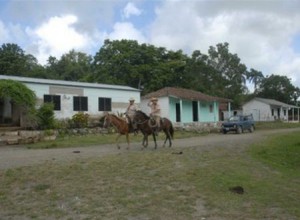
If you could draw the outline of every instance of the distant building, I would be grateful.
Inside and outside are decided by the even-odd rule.
[[[272,121],[276,120],[289,121],[299,121],[299,107],[297,106],[291,105],[272,99],[261,98],[257,97],[249,101],[242,106],[243,110],[243,114],[252,114],[255,121]]]
[[[157,97],[160,105],[162,109],[162,116],[169,118],[172,122],[183,123],[188,123],[217,122],[223,117],[222,112],[222,108],[226,107],[230,112],[230,106],[231,100],[223,98],[211,96],[197,91],[182,88],[167,87],[150,93],[142,97],[141,102],[141,108],[144,112],[149,113],[150,108],[146,105],[152,97]]]

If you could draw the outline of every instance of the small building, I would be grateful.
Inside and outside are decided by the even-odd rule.
[[[54,107],[55,117],[58,119],[63,119],[70,118],[75,114],[79,112],[83,112],[93,116],[98,116],[105,112],[124,113],[128,105],[128,101],[132,96],[138,104],[140,101],[140,90],[127,86],[102,84],[94,83],[77,82],[57,80],[43,79],[13,76],[0,75],[0,80],[13,80],[18,81],[24,84],[36,94],[37,98],[37,107],[46,102],[54,102]],[[12,114],[15,112],[7,97],[8,99],[0,101],[0,122],[3,122],[2,118],[19,118]],[[19,122],[13,121],[16,125]],[[20,115],[19,120],[20,122]]]
[[[150,93],[142,97],[141,102],[141,109],[145,112],[149,114],[150,109],[147,105],[151,97],[157,97],[159,103],[161,107],[161,113],[162,117],[166,117],[175,123],[203,123],[218,122],[222,117],[222,111],[221,106],[225,106],[230,109],[230,104],[231,100],[223,98],[211,96],[197,91],[182,88],[167,87]]]
[[[299,121],[299,107],[287,104],[273,99],[269,99],[256,97],[242,105],[243,110],[243,114],[252,114],[255,121],[273,121],[277,120],[288,121]]]

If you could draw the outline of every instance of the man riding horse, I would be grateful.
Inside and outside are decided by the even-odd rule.
[[[135,103],[134,104],[135,100],[134,98],[130,98],[129,100],[129,104],[127,108],[125,113],[127,121],[129,126],[130,132],[135,132],[136,130],[136,126],[133,122],[134,114],[135,116],[136,111],[140,109],[138,107]]]
[[[156,123],[155,124],[154,128],[154,132],[157,136],[159,129],[160,131],[160,124],[161,112],[161,108],[159,104],[158,103],[158,99],[156,97],[152,97],[148,103],[148,107],[149,106],[151,110],[150,115],[150,117],[154,119]]]

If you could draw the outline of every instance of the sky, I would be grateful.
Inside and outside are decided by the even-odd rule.
[[[294,0],[146,0],[13,0],[0,0],[0,45],[7,43],[13,43],[18,45],[28,54],[34,55],[38,60],[40,64],[45,65],[50,55],[57,58],[73,49],[93,56],[99,51],[105,39],[116,40],[127,39],[149,44],[159,47],[164,47],[168,50],[182,50],[186,55],[191,55],[193,51],[198,50],[207,55],[210,46],[215,46],[219,43],[228,42],[230,52],[237,55],[246,66],[262,72],[266,76],[273,74],[288,76],[294,86],[300,87],[300,0]]]

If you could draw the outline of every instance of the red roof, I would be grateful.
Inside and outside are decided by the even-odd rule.
[[[144,99],[148,99],[152,97],[164,97],[168,96],[169,97],[173,97],[195,101],[213,101],[226,102],[230,102],[233,100],[224,98],[207,95],[203,93],[196,91],[188,89],[171,87],[167,87],[163,88],[154,92],[149,93],[141,98]]]

